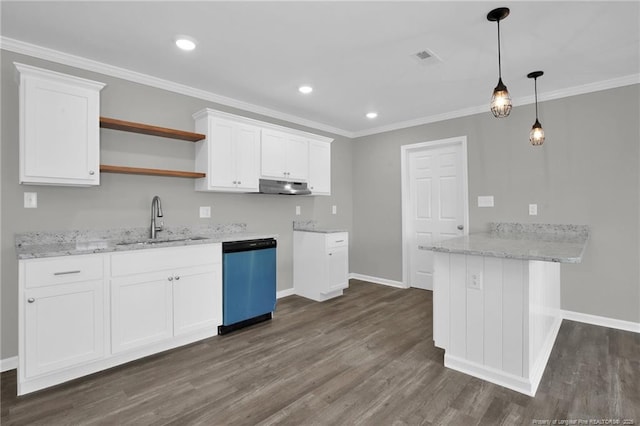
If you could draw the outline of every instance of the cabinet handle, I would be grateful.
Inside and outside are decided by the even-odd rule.
[[[175,278],[175,280],[180,280],[180,276],[176,275]]]
[[[92,170],[90,170],[89,173],[89,175],[93,175],[96,173]]]
[[[169,278],[168,276],[168,281],[173,281],[174,278],[170,276]]]
[[[53,275],[57,276],[62,275],[77,274],[81,272],[81,270],[73,270],[69,271],[55,272]]]
[[[28,298],[27,301],[29,303],[34,303],[35,301],[35,299],[33,298]]]
[[[334,242],[339,243],[344,242],[344,240],[337,240]]]

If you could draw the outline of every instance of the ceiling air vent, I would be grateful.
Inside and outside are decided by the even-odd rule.
[[[442,62],[440,58],[432,51],[428,50],[422,50],[410,56],[415,60],[415,61],[422,65],[431,65],[437,63]]]

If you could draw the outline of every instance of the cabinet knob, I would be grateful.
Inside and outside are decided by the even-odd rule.
[[[241,183],[241,181],[238,181],[237,184],[240,185]]]
[[[175,278],[175,280],[180,280],[180,276],[176,275]]]
[[[464,226],[462,225],[458,225],[457,228],[459,230],[463,230],[464,228]]]
[[[329,256],[332,256],[333,253],[329,253]]]
[[[33,298],[29,298],[27,299],[28,303],[34,303],[35,301],[35,299]]]
[[[168,279],[168,281],[173,281],[174,278],[171,276],[169,276]]]
[[[90,170],[89,173],[89,175],[93,175],[96,173],[92,170]]]
[[[237,181],[236,181],[231,182],[235,185],[236,183],[237,185]]]

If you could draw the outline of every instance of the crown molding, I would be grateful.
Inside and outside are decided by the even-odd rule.
[[[112,65],[33,44],[5,37],[0,37],[0,49],[58,63],[69,66],[106,75],[157,88],[217,103],[223,105],[293,123],[345,137],[353,137],[353,133],[345,130],[268,108],[231,98],[207,91]]]
[[[391,124],[352,133],[352,137],[357,138],[412,127],[462,117],[483,113],[489,113],[489,109],[487,104],[454,111]],[[637,84],[640,84],[640,74],[633,74],[617,78],[551,91],[538,93],[538,101],[540,102],[553,100],[600,91]],[[514,98],[512,104],[516,107],[535,103],[535,98],[533,94],[529,96]]]
[[[352,139],[426,124],[488,112],[487,104],[390,124],[354,132],[310,120],[297,116],[224,96],[211,92],[97,61],[51,49],[18,40],[0,36],[0,49],[14,52],[57,63],[106,75],[189,96],[250,112],[338,135]],[[548,92],[539,92],[538,97],[539,102],[552,100],[631,85],[640,83],[640,73],[617,78]],[[520,106],[534,103],[534,96],[527,96],[513,99],[513,105]]]

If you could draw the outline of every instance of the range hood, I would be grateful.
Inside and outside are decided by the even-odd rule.
[[[311,194],[306,182],[295,182],[275,180],[259,179],[259,192],[266,194],[300,195],[307,195]]]

